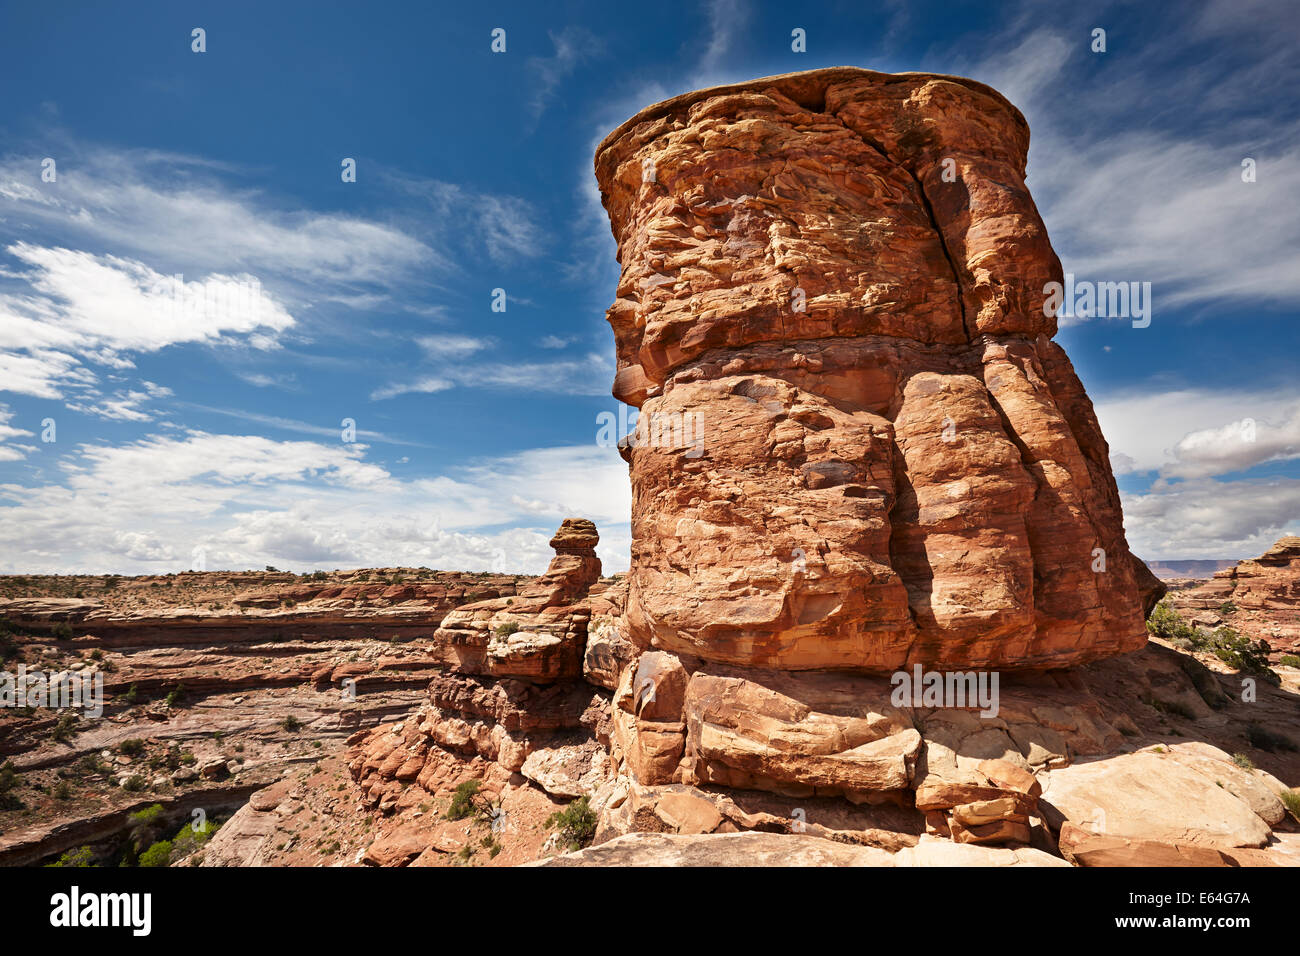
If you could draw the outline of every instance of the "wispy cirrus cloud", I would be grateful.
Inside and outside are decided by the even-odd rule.
[[[573,395],[604,396],[609,394],[615,368],[612,356],[592,352],[577,358],[538,362],[522,361],[481,361],[471,365],[451,362],[437,363],[433,373],[419,376],[405,382],[394,382],[373,391],[370,397],[374,400],[390,399],[405,394],[419,393],[430,394],[458,387],[540,393],[555,393]]]

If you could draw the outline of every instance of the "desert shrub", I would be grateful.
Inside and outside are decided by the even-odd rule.
[[[166,706],[170,708],[183,698],[184,692],[184,684],[179,684],[168,693],[165,699]]]
[[[123,701],[129,705],[133,705],[136,701],[138,696],[137,685],[132,684],[128,690],[123,696]]]
[[[93,867],[93,852],[90,846],[82,846],[67,851],[62,854],[57,862],[48,864],[50,868],[73,867]]]
[[[68,622],[57,622],[52,629],[52,634],[56,640],[71,640],[74,636],[72,628]]]
[[[1240,768],[1248,771],[1255,769],[1255,765],[1249,756],[1243,753],[1235,753],[1232,757],[1234,764]]]
[[[1284,654],[1279,658],[1279,663],[1285,666],[1300,668],[1300,656],[1292,654]]]
[[[205,819],[202,825],[196,830],[192,824],[185,824],[175,835],[171,841],[173,859],[179,859],[203,847],[219,829],[220,825],[210,820]]]
[[[137,774],[129,777],[123,785],[123,788],[129,792],[140,792],[144,790],[146,785],[145,779],[141,775]]]
[[[591,808],[587,797],[582,797],[572,802],[562,810],[551,815],[545,823],[548,828],[556,828],[569,849],[574,850],[580,849],[588,845],[594,836],[597,823],[597,813]]]
[[[480,795],[481,783],[478,779],[471,779],[463,782],[457,786],[445,816],[449,820],[458,820],[477,814],[484,814],[491,809],[485,797]]]
[[[170,862],[173,844],[169,841],[158,841],[149,846],[139,857],[138,862],[139,867],[166,867]]]
[[[52,733],[53,740],[65,743],[69,742],[75,734],[75,727],[78,719],[76,713],[67,713],[60,716]]]
[[[1198,717],[1191,708],[1177,700],[1164,700],[1149,696],[1143,701],[1160,713],[1168,715],[1172,714],[1188,720],[1194,720]]]
[[[83,775],[88,775],[105,774],[111,771],[111,767],[96,754],[89,754],[81,758],[75,766],[77,772]]]
[[[287,732],[294,732],[298,730],[302,727],[302,723],[299,719],[292,715],[287,715],[280,723],[281,728]]]
[[[1280,796],[1287,810],[1297,822],[1300,822],[1300,790],[1296,789],[1288,789],[1282,792]]]
[[[118,746],[118,752],[126,756],[133,757],[138,756],[144,752],[145,748],[145,744],[143,740],[138,738],[131,738],[122,741]]]
[[[1232,628],[1224,626],[1215,630],[1206,641],[1205,648],[1213,653],[1222,661],[1235,669],[1263,677],[1276,684],[1281,682],[1268,663],[1269,645],[1263,641],[1254,641]]]
[[[1256,723],[1247,724],[1246,733],[1247,740],[1254,747],[1268,752],[1287,751],[1295,751],[1297,748],[1294,742],[1286,736]]]
[[[495,630],[496,636],[501,637],[506,637],[519,631],[520,627],[517,622],[509,621],[498,626]]]
[[[1148,632],[1157,637],[1176,643],[1192,641],[1196,635],[1196,629],[1182,619],[1167,600],[1161,600],[1152,611],[1146,622]]]
[[[51,792],[52,796],[59,800],[67,800],[71,798],[72,793],[70,784],[65,780],[60,780],[53,788]]]
[[[1218,607],[1218,612],[1220,615],[1227,616],[1236,613],[1239,608],[1230,600],[1225,602]]]

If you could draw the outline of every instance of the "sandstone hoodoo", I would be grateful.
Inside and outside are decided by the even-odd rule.
[[[632,642],[717,663],[788,670],[892,671],[902,667],[1034,669],[1072,665],[1139,648],[1146,640],[1143,618],[1163,589],[1127,546],[1116,485],[1094,411],[1044,311],[1046,285],[1063,278],[1024,179],[1029,130],[1021,114],[997,92],[976,82],[951,77],[835,68],[698,91],[649,107],[613,131],[597,149],[596,172],[618,245],[621,276],[608,316],[617,343],[616,397],[641,409],[638,438],[626,444],[634,496],[628,622]]]

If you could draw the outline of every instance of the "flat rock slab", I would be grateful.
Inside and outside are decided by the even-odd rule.
[[[1057,830],[1067,821],[1095,835],[1127,838],[1176,845],[1219,848],[1260,847],[1270,841],[1271,829],[1249,804],[1224,787],[1215,786],[1205,775],[1168,753],[1143,751],[1050,771],[1039,804],[1045,819]]]

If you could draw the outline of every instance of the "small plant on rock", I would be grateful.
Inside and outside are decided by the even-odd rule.
[[[595,834],[597,823],[596,812],[591,808],[587,797],[582,797],[572,802],[562,810],[551,815],[545,823],[548,828],[556,828],[562,840],[569,850],[578,850],[588,845]]]
[[[485,797],[480,792],[482,782],[474,778],[463,782],[457,786],[445,816],[449,820],[459,820],[474,815],[483,815],[490,812],[490,805]]]

